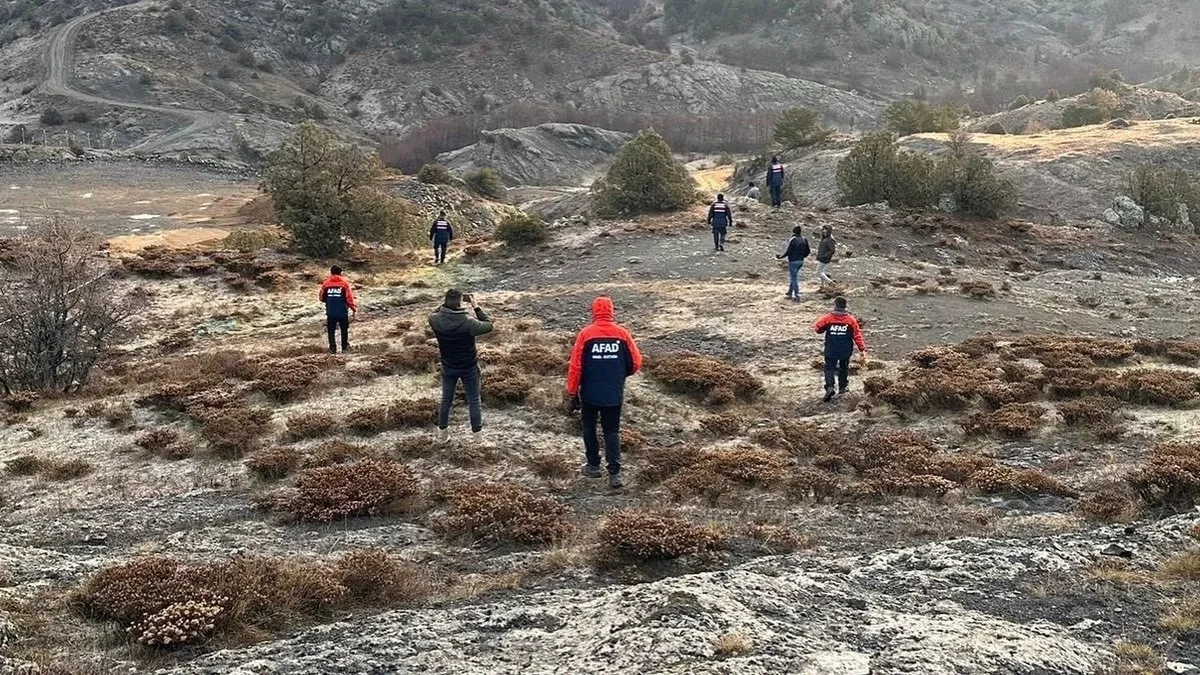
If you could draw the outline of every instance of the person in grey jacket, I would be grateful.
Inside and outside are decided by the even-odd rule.
[[[827,225],[822,227],[822,237],[819,244],[816,258],[818,262],[818,273],[821,289],[836,282],[828,275],[828,269],[834,258],[836,251],[836,241],[833,236],[831,226]]]
[[[437,437],[440,442],[447,442],[450,434],[448,430],[450,414],[458,382],[462,381],[468,402],[470,423],[474,437],[479,438],[483,429],[481,403],[480,384],[481,379],[476,348],[476,337],[489,333],[494,329],[489,317],[476,303],[473,297],[457,289],[447,291],[443,305],[428,320],[437,340],[441,357],[442,397],[437,420],[438,431]],[[470,304],[472,313],[462,306],[464,301]]]

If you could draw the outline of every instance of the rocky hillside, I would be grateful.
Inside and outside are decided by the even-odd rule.
[[[1022,217],[1045,222],[1081,222],[1101,220],[1116,198],[1128,193],[1130,173],[1138,166],[1147,165],[1200,171],[1200,159],[1194,149],[1200,140],[1200,125],[1191,118],[1180,120],[1134,121],[1127,126],[1105,124],[1019,135],[973,133],[970,142],[994,160],[1002,175],[1014,181],[1020,192],[1019,210]],[[811,149],[786,153],[782,156],[789,168],[788,178],[793,197],[812,206],[829,207],[837,205],[837,163],[850,152],[851,143],[845,139]],[[901,148],[937,155],[942,152],[950,136],[946,134],[921,134],[900,139]],[[740,164],[734,176],[734,185],[743,186],[747,180],[763,180],[766,165],[763,157]]]
[[[485,131],[477,144],[437,157],[437,161],[459,176],[487,167],[497,170],[503,179],[510,184],[537,186],[572,186],[588,184],[602,173],[613,156],[631,135],[575,124],[545,124],[530,128]]]

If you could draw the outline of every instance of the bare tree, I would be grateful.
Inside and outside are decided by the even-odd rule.
[[[85,383],[93,367],[105,354],[118,327],[145,304],[143,294],[120,290],[112,275],[113,267],[100,250],[98,236],[75,222],[57,217],[36,226],[15,242],[0,260],[0,386],[5,394],[25,390],[69,392]]]

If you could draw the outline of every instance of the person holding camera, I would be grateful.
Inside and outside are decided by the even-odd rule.
[[[483,429],[480,386],[480,375],[476,346],[476,337],[489,333],[494,329],[489,317],[476,303],[474,298],[457,289],[449,289],[446,294],[443,305],[427,319],[438,342],[442,371],[442,397],[437,420],[437,440],[445,444],[449,439],[449,421],[458,381],[462,382],[466,394],[473,437],[479,439]],[[464,302],[470,306],[473,313],[462,306]]]
[[[582,469],[583,477],[601,478],[597,422],[603,429],[609,486],[615,489],[622,487],[621,468],[620,425],[626,379],[639,371],[642,365],[642,355],[628,330],[614,321],[614,304],[608,297],[598,297],[592,305],[593,322],[580,332],[575,342],[568,369],[566,385],[567,405],[570,412],[581,410],[581,423],[586,462]]]

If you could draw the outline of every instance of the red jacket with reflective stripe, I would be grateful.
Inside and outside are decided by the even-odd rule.
[[[860,352],[866,353],[867,347],[858,321],[847,312],[835,311],[820,318],[814,325],[814,332],[825,335],[825,355],[849,357],[856,346]]]
[[[328,316],[344,316],[347,312],[346,310],[356,311],[356,305],[350,282],[340,275],[333,275],[324,281],[319,292],[319,300],[326,305],[326,311]]]

